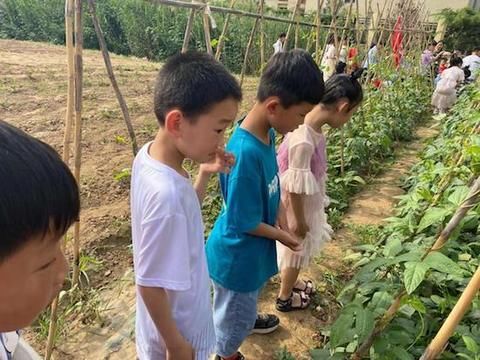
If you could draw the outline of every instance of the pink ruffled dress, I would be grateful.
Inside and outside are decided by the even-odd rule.
[[[309,265],[312,258],[317,255],[324,246],[331,238],[333,231],[327,220],[325,209],[330,202],[326,194],[327,163],[326,158],[326,142],[323,134],[317,132],[309,126],[305,124],[286,136],[278,151],[277,160],[279,165],[282,194],[281,198],[286,209],[288,225],[292,226],[294,219],[293,210],[290,205],[288,193],[304,194],[304,212],[309,230],[303,242],[303,249],[296,253],[277,241],[277,252],[279,269],[283,269],[288,267],[297,268],[303,268]]]

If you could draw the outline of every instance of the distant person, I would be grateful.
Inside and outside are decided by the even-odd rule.
[[[378,56],[379,46],[376,42],[372,42],[372,43],[366,57],[363,67],[367,69],[371,67],[370,66],[374,65],[378,63]]]
[[[471,55],[466,56],[463,60],[463,66],[468,68],[470,70],[471,74],[468,78],[468,80],[473,81],[476,79],[480,70],[480,47],[475,47],[472,51]]]
[[[432,104],[435,108],[435,113],[445,113],[453,106],[457,99],[456,90],[457,88],[465,79],[464,71],[462,69],[462,59],[458,57],[452,57],[450,60],[450,67],[443,71],[437,84],[434,92],[432,96]]]
[[[274,50],[274,54],[280,53],[285,51],[284,46],[286,38],[286,34],[285,33],[281,33],[278,38],[278,39],[273,46]]]
[[[427,47],[423,52],[421,56],[421,65],[422,71],[423,73],[428,74],[432,69],[432,65],[434,60],[434,56],[433,53],[435,49],[435,44],[434,42],[430,42],[427,46]]]
[[[325,81],[335,73],[335,68],[337,61],[337,54],[335,44],[335,37],[332,33],[329,38],[321,63],[322,71],[323,69],[324,81]]]

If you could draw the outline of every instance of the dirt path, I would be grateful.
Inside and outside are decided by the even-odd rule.
[[[401,179],[416,162],[418,154],[423,147],[426,140],[434,136],[437,131],[433,128],[425,126],[418,128],[416,140],[399,149],[396,160],[388,170],[376,178],[352,200],[350,208],[344,218],[345,227],[336,233],[335,238],[311,267],[303,275],[314,280],[323,296],[311,310],[286,314],[275,312],[274,303],[279,286],[278,279],[274,279],[268,284],[261,297],[259,308],[263,311],[277,313],[280,317],[282,326],[275,333],[265,336],[251,335],[241,350],[249,360],[258,359],[275,359],[275,353],[285,346],[296,359],[309,359],[308,351],[318,345],[320,340],[319,330],[326,327],[334,318],[337,308],[335,301],[335,293],[339,290],[344,280],[349,278],[352,273],[349,263],[343,260],[352,244],[356,244],[356,236],[352,231],[352,226],[380,225],[386,217],[390,216],[396,201],[395,197],[404,192],[400,187]],[[123,279],[112,289],[102,295],[104,306],[101,316],[109,321],[103,328],[83,328],[77,333],[71,333],[67,342],[60,346],[63,359],[133,359],[135,355],[134,334],[134,320],[135,298],[132,273],[128,270]]]

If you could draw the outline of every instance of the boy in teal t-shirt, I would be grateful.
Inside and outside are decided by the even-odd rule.
[[[301,246],[297,239],[288,232],[276,227],[280,202],[280,188],[275,147],[275,130],[281,134],[286,134],[302,124],[305,116],[320,100],[324,92],[323,75],[309,54],[300,49],[274,55],[267,65],[261,79],[257,95],[257,103],[236,128],[227,146],[227,150],[235,155],[236,161],[231,173],[220,177],[224,205],[207,242],[207,258],[210,275],[214,283],[214,318],[217,341],[217,359],[244,359],[238,350],[243,341],[255,327],[256,332],[267,333],[277,329],[280,320],[273,315],[257,315],[257,303],[259,292],[269,278],[278,272],[276,260],[276,240],[297,251]]]

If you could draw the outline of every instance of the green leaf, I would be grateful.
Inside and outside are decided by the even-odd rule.
[[[478,345],[474,339],[470,337],[465,335],[466,336],[462,336],[463,341],[469,351],[475,354],[478,354],[480,349]]]
[[[352,339],[348,335],[353,325],[355,319],[351,311],[342,312],[333,325],[331,329],[330,339],[331,347],[334,348],[340,345],[347,343]]]
[[[427,210],[425,214],[421,220],[418,226],[418,232],[420,232],[432,225],[437,224],[443,221],[451,211],[450,209],[442,208],[435,208],[435,207]]]
[[[395,256],[402,251],[402,244],[399,238],[397,237],[392,237],[388,239],[383,252],[384,256],[389,257],[393,257]]]
[[[366,309],[362,308],[358,308],[356,312],[356,325],[355,330],[358,337],[358,341],[361,342],[373,331],[375,325],[374,316],[372,312]]]
[[[469,188],[466,186],[459,186],[457,187],[456,187],[452,194],[448,197],[448,201],[457,207],[461,205],[466,198],[469,192]]]
[[[367,184],[366,183],[364,179],[359,176],[355,176],[351,179],[363,185]]]
[[[405,264],[404,281],[405,287],[408,294],[412,294],[424,279],[427,271],[429,269],[428,265],[422,262],[408,262]]]
[[[395,347],[392,349],[392,353],[395,354],[396,359],[403,360],[410,360],[414,359],[414,356],[409,353],[404,349],[400,347]]]
[[[459,275],[463,274],[463,271],[459,265],[455,262],[440,252],[436,251],[432,251],[434,252],[429,253],[427,257],[422,261],[430,268],[432,268],[440,272],[447,274],[454,274]]]

